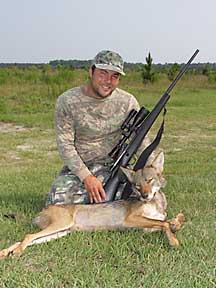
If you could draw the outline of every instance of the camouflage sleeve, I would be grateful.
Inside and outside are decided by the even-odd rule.
[[[74,143],[74,133],[75,135],[74,126],[74,122],[72,112],[68,107],[68,106],[63,95],[58,98],[56,103],[55,112],[55,126],[57,137],[57,144],[60,155],[64,162],[69,168],[72,172],[74,174],[79,177],[82,182],[87,176],[91,174],[91,173],[82,160],[76,150]]]

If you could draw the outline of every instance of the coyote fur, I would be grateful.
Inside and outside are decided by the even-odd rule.
[[[39,233],[27,234],[22,242],[18,242],[6,249],[0,250],[0,260],[10,255],[21,253],[28,246],[45,242],[61,237],[73,231],[84,230],[93,231],[98,230],[138,228],[149,231],[161,230],[165,233],[171,246],[177,247],[180,243],[176,237],[176,231],[180,229],[184,219],[183,213],[179,213],[176,217],[170,220],[166,220],[166,199],[164,194],[160,190],[164,185],[165,180],[162,175],[164,160],[164,155],[162,151],[156,155],[151,164],[150,162],[145,167],[135,172],[125,168],[121,169],[132,184],[135,196],[125,200],[120,200],[96,204],[50,205],[43,209],[39,216],[35,218],[34,222],[42,229]]]

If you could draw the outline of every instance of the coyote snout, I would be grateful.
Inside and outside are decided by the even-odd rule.
[[[159,230],[165,232],[170,245],[176,247],[179,245],[178,239],[176,237],[176,231],[180,229],[184,220],[184,216],[180,212],[173,220],[166,220],[166,207],[167,205],[165,196],[160,190],[164,185],[164,179],[162,175],[164,160],[163,152],[157,155],[153,161],[142,169],[135,172],[124,168],[122,169],[130,181],[133,185],[136,196],[130,199],[98,204],[80,205],[76,204],[72,205],[51,205],[44,209],[36,219],[38,226],[42,229],[40,232],[26,235],[22,242],[18,242],[6,249],[0,251],[0,259],[6,257],[11,254],[17,254],[21,252],[28,246],[52,240],[63,236],[73,231],[82,230],[90,230],[134,228],[138,228],[149,231]]]
[[[162,175],[164,163],[164,155],[161,151],[157,156],[152,163],[146,165],[144,169],[141,169],[135,172],[127,169],[123,167],[121,167],[122,170],[127,177],[130,183],[132,183],[132,187],[135,195],[142,201],[150,201],[155,197],[156,193],[159,193],[160,189],[164,187],[165,185],[165,180]]]

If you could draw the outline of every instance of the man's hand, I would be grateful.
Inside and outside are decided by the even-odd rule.
[[[91,175],[88,175],[83,181],[85,188],[89,194],[90,199],[90,203],[96,202],[95,203],[101,202],[106,200],[106,195],[102,185],[101,181],[98,180],[95,176]]]

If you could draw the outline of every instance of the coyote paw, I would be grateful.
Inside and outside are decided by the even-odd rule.
[[[0,260],[4,259],[5,258],[9,255],[9,253],[8,249],[4,249],[0,251]]]
[[[179,230],[180,230],[181,227],[184,221],[184,215],[182,213],[178,213],[176,217],[170,220],[169,221],[170,228],[173,233],[175,233]]]
[[[177,238],[175,237],[173,237],[172,240],[169,241],[170,245],[175,248],[177,248],[179,246],[179,242]]]
[[[14,254],[14,252],[20,244],[22,242],[18,242],[14,244],[8,248],[4,249],[0,251],[0,260],[4,259],[12,254]]]

